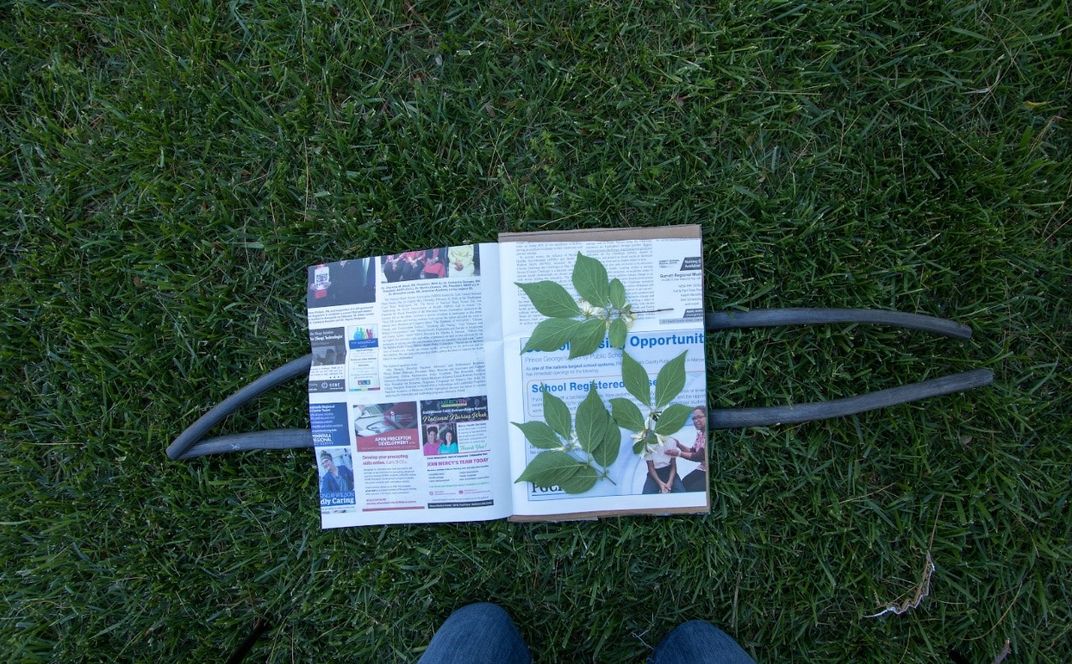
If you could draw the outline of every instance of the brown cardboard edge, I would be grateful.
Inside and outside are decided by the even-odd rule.
[[[645,227],[621,229],[606,228],[602,229],[579,229],[554,231],[506,232],[498,234],[498,242],[558,242],[635,240],[658,239],[693,239],[702,237],[702,227],[697,224],[654,227]]]
[[[604,518],[624,516],[636,516],[640,515],[657,516],[685,514],[710,514],[710,504],[703,506],[654,509],[613,510],[581,512],[569,512],[547,515],[513,515],[506,519],[511,522],[525,523],[530,522],[560,522],[580,520],[594,520]]]

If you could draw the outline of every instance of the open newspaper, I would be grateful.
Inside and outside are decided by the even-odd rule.
[[[697,225],[666,228],[505,234],[495,243],[436,248],[311,266],[308,271],[308,320],[313,359],[309,377],[310,418],[319,473],[322,522],[324,528],[380,524],[490,520],[558,520],[636,513],[662,514],[708,512],[703,295],[700,230]]]

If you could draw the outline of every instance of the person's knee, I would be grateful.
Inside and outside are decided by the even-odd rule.
[[[492,602],[474,602],[458,608],[456,611],[477,611],[506,612],[499,605]]]
[[[697,663],[742,664],[754,662],[733,639],[720,629],[709,622],[701,620],[690,620],[676,627],[658,646],[650,661],[659,664],[685,662]]]
[[[444,624],[461,626],[478,632],[496,629],[514,629],[513,622],[508,612],[499,605],[489,602],[475,602],[455,609]]]
[[[500,606],[494,603],[488,602],[475,602],[458,608],[453,612],[451,617],[457,616],[460,618],[480,618],[486,620],[504,619],[509,620],[509,614]]]
[[[682,636],[686,636],[692,638],[702,637],[719,638],[728,638],[724,632],[709,622],[701,620],[695,619],[684,622],[675,629]]]
[[[466,663],[528,663],[531,659],[524,641],[506,610],[494,603],[480,602],[462,606],[454,611],[435,633],[420,661],[425,664]]]

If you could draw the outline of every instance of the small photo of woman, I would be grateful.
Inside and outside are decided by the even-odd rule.
[[[445,260],[446,256],[446,249],[441,248],[439,249],[430,249],[425,252],[425,259],[423,265],[423,270],[420,277],[424,279],[435,278],[442,278],[447,276]]]
[[[695,430],[694,439],[691,446],[687,446],[675,439],[667,440],[674,444],[667,449],[668,455],[694,462],[698,465],[683,478],[683,485],[686,491],[692,492],[708,490],[708,475],[706,441],[706,406],[701,405],[694,408],[691,413],[691,419]]]
[[[438,450],[438,454],[454,454],[458,453],[458,443],[456,437],[456,432],[455,425],[451,424],[442,426],[440,433],[441,440]]]
[[[428,426],[425,430],[424,442],[422,448],[424,456],[435,456],[439,454],[439,449],[441,441],[439,435],[439,429],[435,426]]]

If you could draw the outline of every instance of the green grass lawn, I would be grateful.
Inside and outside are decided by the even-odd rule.
[[[760,661],[991,662],[1008,638],[1015,662],[1072,660],[1072,371],[1072,24],[1066,3],[640,3],[552,3],[542,6],[411,2],[397,8],[307,0],[303,2],[15,2],[0,8],[0,228],[3,256],[1,279],[0,649],[3,661],[216,661],[231,653],[260,619],[270,623],[249,661],[413,661],[454,606],[493,599],[511,611],[540,661],[640,661],[674,624],[693,617],[720,623]],[[975,328],[970,343],[876,327],[824,327],[710,335],[710,403],[716,407],[772,405],[839,397],[977,367],[995,370],[993,388],[823,423],[719,433],[712,440],[712,515],[553,525],[476,524],[320,530],[313,453],[305,450],[168,462],[163,450],[175,434],[236,387],[307,350],[304,318],[305,266],[327,260],[494,239],[499,231],[702,223],[709,309],[848,305],[950,316]],[[296,382],[228,423],[225,430],[308,425],[305,394]],[[913,591],[929,550],[936,566],[930,595],[915,612],[877,620],[865,617]]]

